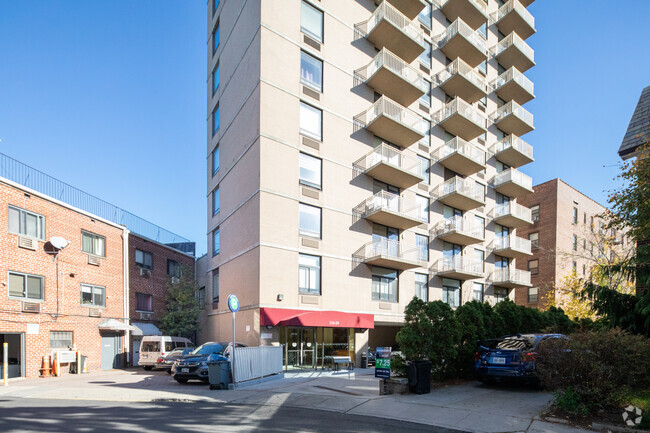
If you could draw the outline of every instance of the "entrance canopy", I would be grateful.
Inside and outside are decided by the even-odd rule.
[[[103,321],[97,325],[100,331],[127,331],[134,330],[134,327],[127,324],[111,318]]]
[[[262,326],[273,326],[277,325],[282,326],[320,327],[357,328],[374,329],[374,314],[368,314],[348,313],[336,311],[317,311],[290,309],[268,308],[260,308],[260,322]]]
[[[132,332],[132,336],[151,336],[162,335],[162,332],[154,324],[150,323],[141,323],[133,322],[132,324],[135,328]]]

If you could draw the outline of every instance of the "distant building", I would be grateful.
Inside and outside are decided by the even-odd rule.
[[[636,151],[641,144],[643,144],[646,139],[650,139],[650,85],[642,90],[642,92],[625,134],[620,146],[618,153],[621,158],[625,160],[637,156]]]

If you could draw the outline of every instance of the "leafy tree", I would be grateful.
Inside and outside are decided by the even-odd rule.
[[[200,310],[200,306],[195,294],[199,288],[194,278],[194,274],[190,268],[183,267],[179,277],[169,277],[167,284],[166,297],[166,306],[164,315],[160,319],[159,326],[164,335],[178,336],[189,338],[193,337],[198,328],[198,322]]]

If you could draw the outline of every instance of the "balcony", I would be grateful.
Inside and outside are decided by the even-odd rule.
[[[459,57],[452,62],[448,66],[436,76],[439,87],[443,89],[447,94],[457,96],[469,103],[474,103],[486,96],[489,91],[484,78]]]
[[[452,59],[459,57],[463,59],[470,67],[474,68],[487,59],[488,52],[486,45],[486,40],[469,26],[459,17],[449,26],[443,34],[439,42],[438,46],[446,56]]]
[[[363,127],[370,132],[392,143],[403,147],[407,147],[423,138],[425,134],[425,130],[422,119],[418,114],[402,106],[385,96],[383,96],[375,102],[372,107],[354,118],[355,124]]]
[[[430,235],[447,242],[465,246],[483,242],[485,237],[485,229],[483,224],[479,224],[473,219],[473,215],[467,215],[463,217],[454,217],[445,219],[439,222],[434,229],[430,230]]]
[[[485,191],[483,185],[478,184],[474,180],[469,178],[464,179],[455,177],[446,181],[442,184],[438,186],[437,193],[438,200],[443,203],[454,208],[466,211],[485,205]]]
[[[473,29],[477,29],[488,20],[487,5],[484,0],[440,0],[440,9],[450,22],[460,18],[465,22]]]
[[[499,268],[501,269],[495,269],[492,275],[493,284],[500,287],[511,288],[532,287],[530,280],[530,272],[517,269]]]
[[[423,33],[415,23],[395,8],[387,1],[383,1],[376,9],[369,20],[355,25],[355,29],[357,30],[379,49],[386,48],[390,51],[404,60],[408,63],[412,62],[425,50]]]
[[[514,202],[508,202],[510,203],[496,204],[493,214],[493,220],[494,222],[507,227],[514,228],[525,226],[532,224],[532,217],[531,210]]]
[[[423,181],[424,179],[420,173],[421,163],[415,158],[408,157],[404,152],[382,143],[372,151],[357,161],[353,164],[354,168],[373,178],[392,185],[405,189]]]
[[[420,72],[386,49],[384,48],[377,55],[370,64],[355,71],[355,75],[378,93],[385,95],[403,106],[408,106],[420,98],[427,90],[427,86],[423,76]]]
[[[499,8],[496,14],[496,25],[500,32],[505,35],[515,32],[525,40],[536,32],[535,25],[535,19],[529,11],[523,6],[519,0],[510,0]]]
[[[521,72],[524,72],[531,68],[535,65],[533,49],[519,36],[513,32],[499,42],[494,49],[494,53],[499,63],[504,67],[508,69],[514,66]]]
[[[512,198],[518,198],[533,192],[532,183],[532,178],[514,168],[510,168],[496,174],[492,180],[492,185],[497,192]]]
[[[486,132],[486,118],[481,114],[471,105],[457,97],[443,106],[443,108],[435,114],[434,119],[441,127],[451,134],[462,138],[467,141],[471,140]]]
[[[426,262],[420,259],[420,249],[414,245],[406,245],[399,241],[380,238],[366,244],[353,254],[353,257],[368,265],[400,270],[406,270],[426,266]]]
[[[453,257],[448,257],[437,261],[434,267],[434,270],[440,278],[441,277],[463,280],[467,280],[481,278],[484,276],[484,263],[466,260],[460,256],[455,256]]]
[[[513,235],[501,237],[495,238],[494,245],[494,254],[504,257],[513,258],[523,257],[532,255],[531,250],[531,242],[527,239],[526,239]]]
[[[385,0],[398,10],[404,15],[411,20],[415,19],[425,6],[422,0]],[[380,4],[383,0],[375,0],[376,4]]]
[[[523,104],[535,98],[534,91],[534,83],[525,76],[514,67],[512,67],[500,75],[494,83],[494,87],[497,94],[500,98],[506,101],[510,101],[513,100],[520,104]]]
[[[525,7],[531,6],[530,5],[536,0],[520,0],[520,3]]]
[[[492,115],[492,119],[495,125],[502,131],[508,134],[513,134],[520,136],[525,134],[534,130],[533,115],[516,102],[513,100],[498,108],[496,112]]]
[[[370,197],[356,207],[354,211],[369,221],[398,229],[405,230],[426,222],[423,212],[419,205],[414,201],[412,201],[398,195],[382,191]]]
[[[515,135],[511,134],[496,142],[494,146],[490,149],[497,159],[511,167],[519,167],[534,161],[533,154],[533,147],[520,138]]]
[[[433,152],[431,156],[440,164],[449,169],[464,176],[468,176],[483,170],[486,166],[486,153],[477,146],[458,137],[455,137]]]

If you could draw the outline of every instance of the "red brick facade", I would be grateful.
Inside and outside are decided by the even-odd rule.
[[[73,343],[83,355],[87,356],[86,365],[89,372],[101,369],[101,334],[97,324],[110,318],[124,321],[124,262],[123,258],[125,229],[71,208],[37,193],[0,179],[0,335],[19,333],[24,340],[24,359],[21,355],[26,377],[38,376],[43,356],[51,353],[50,346],[50,331],[72,331]],[[9,205],[44,217],[44,232],[41,240],[31,239],[35,250],[17,246],[20,236],[9,231]],[[38,304],[39,312],[33,313],[23,312],[23,301],[9,295],[10,271],[43,277],[43,299],[29,300],[30,304]],[[82,230],[105,237],[105,257],[98,259],[99,266],[89,264],[89,256],[82,251],[81,234]],[[82,304],[81,284],[88,284],[104,287],[104,306],[92,307]],[[46,252],[46,242],[55,236],[64,238],[71,243],[60,252],[58,259],[59,277],[57,284],[56,265],[52,255]],[[90,317],[92,311],[102,317]],[[124,348],[124,332],[120,334]]]

